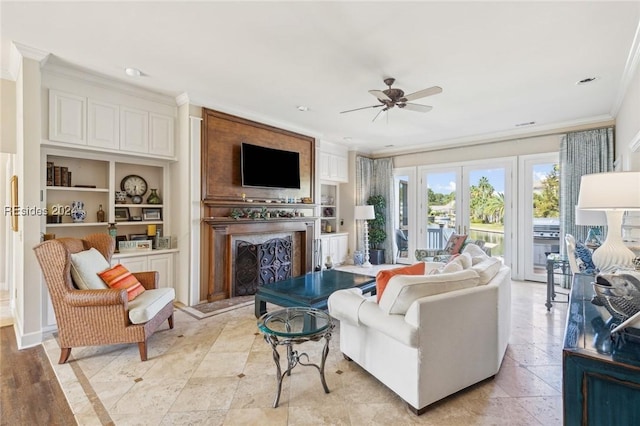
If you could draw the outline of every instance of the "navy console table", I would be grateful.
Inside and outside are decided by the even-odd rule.
[[[563,358],[563,397],[564,425],[640,425],[640,329],[627,329],[623,334],[615,333],[612,339],[610,331],[614,322],[605,308],[596,306],[591,303],[594,292],[592,284],[593,275],[575,274],[571,291],[564,339]]]

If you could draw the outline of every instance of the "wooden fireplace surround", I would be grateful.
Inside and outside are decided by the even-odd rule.
[[[200,298],[212,301],[231,297],[232,281],[232,237],[240,235],[263,234],[283,232],[293,232],[300,249],[299,269],[304,272],[312,272],[312,253],[316,222],[314,217],[297,217],[270,219],[232,219],[228,216],[233,208],[309,208],[315,206],[315,139],[310,137],[209,109],[202,108],[203,124],[201,154],[201,198],[204,208],[204,217],[202,229],[202,261],[203,267],[201,275]],[[273,148],[299,152],[301,189],[283,189],[243,187],[241,183],[240,159],[242,142]],[[313,204],[265,204],[257,201],[291,198],[299,199],[309,197]],[[244,199],[256,200],[254,204],[245,203]],[[267,171],[276,165],[264,165]]]

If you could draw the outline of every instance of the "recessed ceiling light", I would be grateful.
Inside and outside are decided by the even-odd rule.
[[[593,82],[599,78],[597,77],[587,77],[576,82],[576,85],[582,85],[587,84]]]
[[[531,121],[529,122],[525,122],[516,124],[515,126],[517,127],[528,126],[535,125],[536,123],[535,121]]]
[[[139,69],[130,67],[126,67],[128,68],[125,68],[125,72],[128,76],[135,77],[139,77],[143,74],[142,73]]]
[[[298,107],[297,105],[297,109],[300,111],[303,111],[304,112],[309,110],[309,107],[303,105],[299,105]]]

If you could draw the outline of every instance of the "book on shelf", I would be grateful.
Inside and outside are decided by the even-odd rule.
[[[68,173],[69,175],[68,167],[62,166],[60,168],[60,173],[61,177],[60,182],[60,186],[66,187],[70,186],[68,180]]]
[[[49,186],[53,186],[54,184],[54,163],[52,162],[47,162],[46,165],[46,174],[47,178],[46,185]]]
[[[54,166],[54,176],[53,185],[56,186],[61,186],[61,167],[59,166]]]

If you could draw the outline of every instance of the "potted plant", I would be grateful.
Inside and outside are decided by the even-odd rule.
[[[369,221],[369,232],[370,260],[371,264],[384,264],[384,251],[383,244],[386,239],[385,224],[386,199],[381,195],[372,195],[367,199],[367,204],[374,206],[375,218]]]

